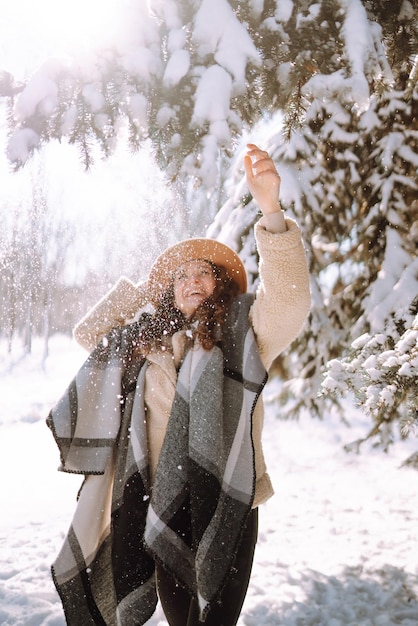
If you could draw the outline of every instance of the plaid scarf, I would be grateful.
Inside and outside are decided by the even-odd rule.
[[[159,563],[199,601],[202,621],[221,591],[230,571],[244,524],[252,506],[255,486],[254,452],[251,433],[253,409],[267,378],[247,315],[254,298],[246,294],[233,303],[223,335],[222,349],[216,346],[209,352],[195,344],[187,353],[179,372],[174,400],[152,490],[148,462],[144,398],[146,360],[134,361],[131,357],[132,340],[138,329],[134,325],[112,331],[92,353],[48,418],[47,423],[53,432],[61,454],[61,470],[86,474],[69,532],[52,569],[53,578],[63,604],[67,624],[77,626],[91,624],[133,626],[144,624],[154,612],[157,601],[154,572],[155,562]]]

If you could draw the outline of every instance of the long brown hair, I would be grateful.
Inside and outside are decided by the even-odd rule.
[[[197,309],[192,318],[188,320],[180,310],[176,307],[174,299],[174,288],[172,280],[169,288],[163,295],[153,314],[148,314],[143,316],[138,327],[139,332],[135,340],[136,345],[135,354],[145,356],[152,350],[163,348],[168,346],[167,338],[171,337],[177,331],[192,325],[196,326],[193,332],[195,337],[205,350],[209,350],[221,340],[223,327],[227,318],[229,306],[238,293],[239,287],[235,280],[230,277],[224,267],[211,263],[214,272],[215,286],[212,295],[203,302]]]

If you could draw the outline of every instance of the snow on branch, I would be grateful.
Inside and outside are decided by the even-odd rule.
[[[256,66],[261,66],[261,60],[258,52],[245,26],[237,18],[228,0],[203,0],[195,18],[192,38],[197,48],[197,54],[202,60],[209,55],[213,55],[216,62],[230,73],[234,81],[235,93],[242,92],[245,88],[245,72],[248,62]]]

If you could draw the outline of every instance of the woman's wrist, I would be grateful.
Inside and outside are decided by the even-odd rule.
[[[287,228],[283,211],[280,209],[273,212],[268,213],[264,213],[262,218],[260,220],[260,225],[266,230],[275,234],[278,233],[282,233],[287,231]]]
[[[265,215],[276,213],[282,211],[281,203],[280,203],[279,199],[273,201],[269,198],[268,201],[262,202],[262,201],[255,203],[259,205],[258,206],[259,210]]]

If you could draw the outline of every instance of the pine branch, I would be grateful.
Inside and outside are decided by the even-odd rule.
[[[304,99],[302,95],[302,84],[299,82],[296,89],[293,93],[288,102],[287,106],[284,111],[283,131],[283,135],[286,141],[290,141],[292,133],[296,130],[302,128],[307,109],[307,105],[304,103]]]
[[[384,425],[387,426],[387,421],[384,417],[380,417],[365,437],[356,440],[348,444],[344,445],[344,450],[347,452],[354,452],[357,454],[359,454],[361,446],[368,441],[378,436],[381,436],[382,434],[381,430]],[[386,443],[384,448],[386,452],[387,450],[388,444]],[[390,438],[389,443],[392,442]]]
[[[21,83],[17,84],[12,74],[6,71],[0,71],[0,97],[13,98],[23,90],[25,85]]]

